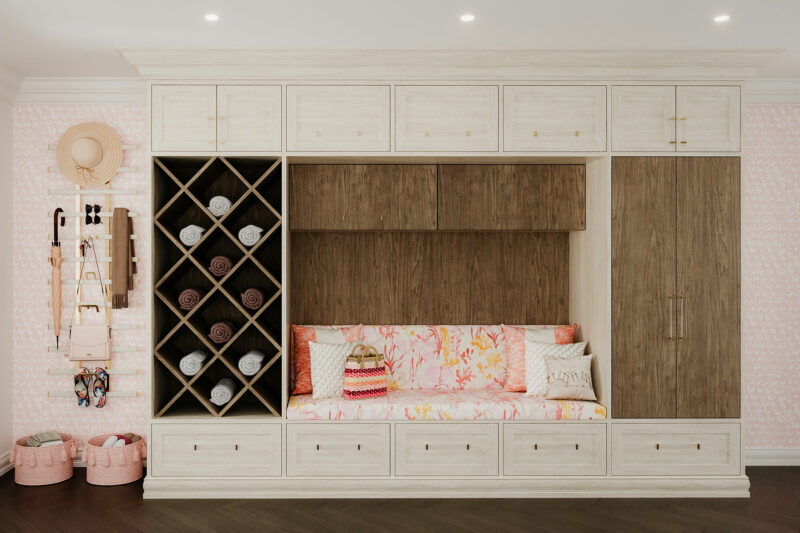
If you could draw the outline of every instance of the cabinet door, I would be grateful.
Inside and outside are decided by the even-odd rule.
[[[292,151],[333,151],[338,152],[361,151],[390,151],[390,86],[287,86],[287,150]]]
[[[606,86],[505,86],[504,91],[504,151],[604,151],[606,147]]]
[[[440,165],[438,172],[438,229],[443,230],[492,230],[501,228],[497,217],[497,198],[496,189],[500,165]]]
[[[219,151],[281,151],[281,86],[217,86],[217,142]]]
[[[740,88],[736,86],[677,86],[677,124],[678,151],[740,151]]]
[[[290,170],[290,228],[296,230],[436,230],[436,167],[432,165],[353,165],[325,164],[321,165],[291,165]]]
[[[734,157],[724,158],[679,158],[677,180],[678,216],[677,276],[678,284],[678,332],[681,339],[677,343],[677,413],[680,418],[738,418],[740,410],[740,159]]]
[[[573,231],[585,229],[585,165],[500,165],[496,174],[496,211],[497,229],[506,230],[553,231]]]
[[[212,85],[152,85],[152,94],[151,138],[153,151],[216,151],[216,87]]]
[[[347,189],[347,165],[312,165],[296,164],[289,167],[289,225],[291,230],[342,230],[355,229],[355,216],[348,216]]]
[[[612,412],[613,418],[674,418],[676,414],[675,294],[676,280],[676,166],[675,157],[614,157],[612,161]]]
[[[676,151],[676,133],[675,86],[669,86],[613,86],[612,91],[612,151]]]
[[[397,152],[412,151],[498,151],[498,86],[396,86],[396,148]]]
[[[436,165],[343,165],[346,175],[348,212],[353,228],[361,230],[436,230]]]

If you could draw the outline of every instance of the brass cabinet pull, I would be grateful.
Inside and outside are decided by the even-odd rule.
[[[427,137],[429,137],[429,131],[427,130],[425,130],[424,136]]]
[[[223,140],[217,142],[221,145],[224,145],[225,143],[225,141]]]
[[[575,449],[578,450],[579,448],[579,444],[576,443],[575,445]]]
[[[672,140],[668,142],[671,144],[676,144],[676,141],[674,140]]]
[[[668,340],[675,340],[674,333],[674,301],[676,297],[673,295],[668,297],[669,305],[669,333]]]
[[[361,445],[359,444],[361,443],[357,444],[357,450],[360,451],[361,449]]]
[[[685,323],[685,305],[686,297],[682,295],[678,296],[680,303],[679,307],[680,311],[679,332],[678,340],[683,340],[687,339]]]
[[[533,137],[538,137],[538,130],[534,130],[533,135]]]
[[[656,450],[660,450],[660,443],[659,445],[657,442],[655,446]]]
[[[538,450],[538,444],[536,443],[534,443],[533,448],[534,450]]]
[[[317,137],[320,136],[320,131],[318,130],[316,130],[315,134]]]
[[[701,448],[701,447],[700,443],[697,443],[696,446],[697,450],[700,450]]]
[[[216,141],[214,140],[209,140],[208,143],[209,144],[211,145],[216,143]]]
[[[194,451],[197,451],[198,450],[198,446],[199,445],[195,444],[193,446]]]
[[[684,140],[685,141],[680,141],[680,144],[688,144],[688,142]]]
[[[357,132],[357,136],[360,136],[358,137],[362,136],[362,133],[359,129]]]
[[[427,444],[425,444],[425,450],[429,450],[429,445]]]
[[[224,116],[218,116],[217,119],[220,120],[224,120],[227,118]]]
[[[239,445],[237,444],[235,444],[235,451],[238,451],[239,449]]]
[[[671,121],[677,120],[676,119],[676,117],[674,116],[672,116],[667,119]]]
[[[470,445],[468,442],[466,445],[466,449],[469,450],[470,450]]]
[[[467,130],[465,134],[468,138],[471,134],[470,130]]]
[[[320,445],[318,444],[316,444],[316,450],[319,451],[320,449]]]
[[[575,137],[578,137],[579,135],[579,130],[576,130],[574,134]]]
[[[679,121],[680,120],[684,121],[687,120],[687,117],[680,117]]]
[[[211,121],[215,120],[215,117],[213,116],[209,116],[208,115],[207,120]]]

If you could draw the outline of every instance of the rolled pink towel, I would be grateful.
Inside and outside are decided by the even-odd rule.
[[[214,276],[219,277],[223,277],[231,270],[232,266],[232,261],[228,257],[224,256],[215,256],[210,260],[209,270]]]
[[[209,336],[212,341],[217,344],[223,344],[230,340],[233,334],[233,325],[228,322],[217,322],[211,326]]]
[[[264,301],[264,294],[261,290],[254,288],[249,288],[241,294],[241,299],[243,306],[251,310],[257,310],[263,305]]]
[[[183,290],[178,297],[178,302],[181,310],[187,311],[192,309],[202,298],[202,293],[196,289],[191,288]]]

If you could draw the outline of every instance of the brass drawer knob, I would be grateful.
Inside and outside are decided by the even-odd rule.
[[[316,130],[315,134],[317,137],[320,136],[320,131],[318,130]]]
[[[425,130],[424,136],[427,137],[429,137],[429,131],[427,130]]]
[[[360,136],[358,137],[362,136],[362,133],[359,129],[357,132],[357,136]]]
[[[577,137],[579,136],[579,130],[577,130],[574,132],[574,136]]]
[[[469,130],[468,129],[465,134],[468,138],[471,134]]]
[[[533,135],[533,137],[538,137],[538,130],[534,130]]]

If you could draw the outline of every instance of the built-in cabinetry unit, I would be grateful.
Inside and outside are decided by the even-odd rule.
[[[565,55],[525,63],[524,54],[484,52],[460,63],[435,59],[440,69],[427,68],[423,52],[364,63],[359,56],[338,73],[334,53],[319,60],[280,61],[266,53],[269,69],[249,62],[258,75],[220,64],[220,74],[202,79],[191,69],[184,80],[142,62],[150,76],[151,148],[153,155],[153,324],[151,461],[144,497],[195,497],[672,496],[747,496],[749,483],[743,471],[740,411],[740,227],[741,83],[710,81],[710,73],[726,72],[726,61],[672,58],[661,80],[655,73],[660,57],[649,57],[632,72],[622,55],[602,67],[587,59],[580,73]],[[447,324],[580,323],[579,334],[594,355],[592,374],[599,402],[608,408],[607,420],[293,420],[286,415],[292,377],[290,324]],[[252,379],[239,374],[235,357],[255,345],[267,354],[266,367]],[[219,408],[208,401],[211,385],[224,376],[238,384],[234,402]],[[211,355],[197,376],[183,376],[177,366],[180,356],[199,347]],[[207,328],[219,319],[233,322],[239,334],[222,347],[209,342]],[[259,312],[243,308],[238,293],[251,286],[263,289],[269,303]],[[265,228],[265,237],[253,248],[239,244],[236,232],[249,222]],[[181,289],[200,288],[204,297],[194,310],[182,311],[175,302]],[[217,279],[206,268],[214,255],[228,255],[235,265],[228,275]],[[197,245],[183,247],[177,233],[188,223],[207,228]],[[216,219],[205,206],[216,193],[234,201],[230,213]],[[717,80],[740,80],[737,72]]]
[[[682,86],[660,85],[649,86],[631,85],[612,86],[612,151],[622,151],[735,152],[740,150],[741,124],[740,86]]]
[[[612,275],[613,411],[616,418],[739,418],[740,409],[740,161],[737,157],[613,157],[612,162]]]

